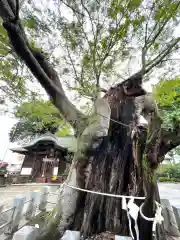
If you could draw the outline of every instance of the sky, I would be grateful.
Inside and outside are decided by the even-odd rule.
[[[0,160],[3,160],[3,159],[5,155],[5,159],[4,160],[9,161],[10,161],[12,156],[11,155],[11,151],[7,151],[8,148],[13,146],[17,146],[17,144],[10,144],[9,142],[9,138],[8,133],[9,133],[12,126],[16,123],[16,119],[11,118],[7,116],[0,116],[0,148]]]

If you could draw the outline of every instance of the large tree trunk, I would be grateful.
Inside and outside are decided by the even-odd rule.
[[[75,156],[67,182],[70,185],[97,192],[129,196],[147,196],[143,210],[144,214],[149,217],[154,217],[154,200],[159,201],[158,189],[155,184],[153,171],[150,167],[149,161],[154,164],[156,159],[148,158],[148,149],[146,149],[147,129],[143,127],[139,128],[137,119],[135,118],[136,112],[134,97],[125,95],[121,85],[118,89],[111,91],[105,96],[104,100],[99,100],[100,105],[96,109],[95,113],[98,117],[95,122],[91,122],[82,135],[80,139],[80,147],[79,152]],[[46,231],[41,234],[47,238],[47,228],[52,238],[52,224],[58,224],[58,231],[62,234],[67,228],[80,231],[84,238],[91,237],[106,231],[125,236],[130,236],[128,220],[126,211],[122,210],[122,200],[114,197],[109,197],[78,191],[65,186],[60,195],[58,207],[56,210],[55,218],[46,227]],[[152,240],[152,222],[148,222],[139,216],[138,223],[140,234],[140,240]],[[157,236],[158,240],[164,239],[163,229],[158,229]],[[134,202],[140,206],[142,203],[141,199]],[[111,113],[111,120],[109,126],[109,115]]]
[[[153,180],[153,170],[151,170],[148,163],[148,159],[145,159],[145,151],[147,132],[143,129],[132,127],[135,122],[134,116],[135,112],[134,99],[123,96],[120,88],[118,92],[119,96],[114,93],[107,97],[111,107],[111,116],[116,122],[111,121],[108,135],[100,139],[95,151],[89,154],[90,162],[88,163],[90,171],[88,177],[85,182],[84,188],[97,192],[108,193],[119,195],[134,196],[147,196],[144,212],[147,217],[154,217],[154,200],[159,201],[158,195],[158,190],[155,186]],[[125,236],[130,236],[127,215],[126,211],[122,210],[122,206],[121,199],[96,195],[91,193],[80,193],[79,200],[76,210],[75,217],[72,225],[72,229],[80,230],[84,237],[88,237],[103,232],[107,231]],[[138,221],[140,232],[140,240],[146,239],[151,240],[152,238],[152,222],[148,222],[139,217]],[[159,239],[165,239],[161,231],[161,237],[157,235]],[[135,202],[139,205],[143,202],[139,200]],[[131,130],[135,131],[133,136]]]

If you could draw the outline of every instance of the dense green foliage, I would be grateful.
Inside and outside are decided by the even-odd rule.
[[[154,95],[158,103],[161,115],[162,116],[164,121],[164,125],[166,125],[166,127],[174,127],[174,125],[180,123],[180,81],[179,77],[177,77],[173,79],[165,79],[158,84],[157,84],[155,88]]]
[[[30,96],[34,93],[25,85],[29,82],[28,81],[32,79],[32,75],[28,76],[29,74],[26,69],[24,64],[19,60],[13,51],[9,43],[8,37],[6,32],[2,25],[2,21],[0,17],[0,59],[1,57],[0,66],[0,83],[1,99],[6,98],[10,99],[12,101],[17,103],[22,100],[24,99],[24,97]]]
[[[165,79],[161,81],[155,86],[153,94],[158,104],[160,114],[163,120],[163,126],[164,128],[173,130],[174,129],[179,128],[180,120],[180,78],[178,77],[173,78],[175,79]],[[180,148],[176,146],[176,148],[169,152],[167,157],[165,158],[173,163],[175,162],[175,157],[177,157],[177,155],[180,155]]]
[[[93,97],[97,88],[110,86],[114,82],[122,80],[135,71],[144,68],[152,68],[157,65],[165,70],[168,65],[168,73],[171,67],[167,60],[173,53],[178,51],[179,45],[179,38],[175,35],[176,29],[179,25],[179,2],[171,1],[157,1],[151,0],[149,1],[137,0],[124,1],[114,0],[92,1],[66,0],[61,1],[55,0],[44,0],[42,5],[41,1],[23,1],[20,8],[22,23],[25,29],[31,47],[39,51],[43,51],[55,67],[58,72],[62,82],[69,88],[74,90],[82,96]],[[18,59],[10,45],[8,39],[7,34],[1,24],[0,19],[0,54],[1,58],[0,69],[0,90],[13,101],[17,102],[34,94],[39,94],[35,87],[31,87],[34,82],[34,78],[22,61]]]
[[[179,183],[180,182],[180,178],[173,178],[163,177],[159,177],[158,180],[160,182],[168,182]]]
[[[164,164],[160,166],[158,173],[157,173],[159,177],[165,178],[176,179],[180,179],[180,163],[176,164]]]
[[[18,123],[13,126],[10,132],[10,141],[24,140],[38,136],[46,133],[49,132],[53,134],[57,134],[59,136],[64,136],[69,134],[70,132],[70,125],[69,125],[63,120],[58,112],[54,106],[48,101],[34,101],[30,102],[25,102],[15,110],[15,116],[19,119]]]

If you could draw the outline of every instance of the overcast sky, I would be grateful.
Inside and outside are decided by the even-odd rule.
[[[0,159],[2,160],[6,152],[6,150],[9,146],[9,139],[8,134],[11,128],[16,122],[16,120],[11,118],[7,116],[0,116]],[[7,159],[12,157],[7,155],[12,155],[8,153],[6,154],[6,158],[7,162],[9,159]]]

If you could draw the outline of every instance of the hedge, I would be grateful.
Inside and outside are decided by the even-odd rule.
[[[172,178],[164,177],[160,177],[158,178],[159,182],[180,182],[180,178]]]
[[[159,166],[159,168],[157,172],[157,176],[160,177],[165,178],[176,179],[180,179],[180,163],[176,164],[166,164]],[[163,180],[166,181],[172,181],[170,180]],[[173,181],[175,181],[174,179]]]

